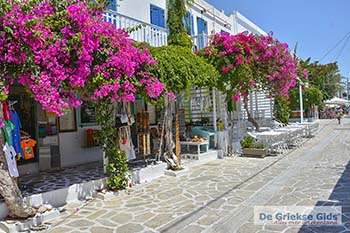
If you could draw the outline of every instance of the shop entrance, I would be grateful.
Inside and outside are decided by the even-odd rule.
[[[20,131],[21,129],[21,138],[22,138],[21,142],[22,152],[17,161],[17,165],[21,165],[38,162],[38,148],[37,143],[38,139],[37,134],[37,130],[35,116],[35,100],[28,95],[22,87],[11,86],[10,89],[10,94],[8,100],[10,110],[15,111],[19,118],[21,126]],[[28,147],[32,147],[34,154],[29,155],[25,152]]]

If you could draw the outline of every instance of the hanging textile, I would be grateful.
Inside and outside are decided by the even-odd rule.
[[[21,145],[24,155],[24,159],[26,159],[26,160],[34,158],[35,156],[33,148],[36,144],[37,142],[34,140],[30,138],[26,139],[24,139],[21,141]]]
[[[13,146],[17,154],[19,154],[21,158],[24,158],[24,154],[21,147],[21,135],[20,130],[22,127],[22,125],[19,117],[16,111],[13,109],[14,110],[10,110],[11,118],[11,122],[13,123],[14,127],[14,128],[12,131],[12,138]]]
[[[11,177],[18,177],[19,175],[17,167],[16,158],[16,153],[12,145],[11,147],[6,141],[4,148],[3,146],[3,150],[5,154],[7,162],[9,173]]]
[[[126,154],[128,158],[128,160],[132,160],[136,158],[136,157],[133,144],[132,142],[131,135],[129,127],[122,127],[120,128],[119,129],[120,145],[120,149],[126,152]]]
[[[11,121],[3,121],[4,125],[3,130],[5,136],[6,142],[10,145],[8,146],[12,146],[12,131],[13,131],[15,127]]]
[[[4,119],[5,121],[9,121],[11,118],[10,111],[9,113],[9,108],[6,101],[3,101],[2,103],[3,109],[3,113]]]

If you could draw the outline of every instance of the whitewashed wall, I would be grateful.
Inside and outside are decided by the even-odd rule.
[[[117,8],[117,12],[124,15],[134,19],[136,19],[146,23],[150,23],[150,6],[151,4],[161,8],[165,10],[166,13],[166,0],[124,0],[122,1],[117,1],[118,6]]]
[[[237,11],[235,12],[234,12],[230,15],[233,21],[233,29],[234,29],[233,33],[235,34],[247,31],[260,35],[266,35],[267,33],[262,29],[247,18]]]
[[[61,167],[68,167],[88,163],[100,161],[102,162],[103,158],[101,149],[98,147],[86,147],[85,144],[86,130],[92,128],[90,129],[95,129],[98,127],[88,127],[78,128],[78,132],[67,132],[59,134],[60,151],[61,159]]]
[[[194,30],[196,36],[198,34],[197,29],[197,17],[204,19],[207,23],[208,27],[208,35],[214,34],[223,31],[232,32],[233,26],[232,28],[233,24],[232,16],[228,16],[222,11],[217,9],[203,0],[195,0],[194,4],[188,9],[194,16]]]

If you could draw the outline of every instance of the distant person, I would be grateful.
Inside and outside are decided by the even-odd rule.
[[[341,120],[343,116],[343,111],[340,107],[340,109],[337,109],[336,112],[336,117],[338,120],[338,124],[341,124]]]

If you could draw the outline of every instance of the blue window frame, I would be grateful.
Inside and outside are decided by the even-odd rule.
[[[161,27],[165,28],[165,16],[164,9],[161,8],[153,5],[150,5],[151,25],[152,24]]]
[[[200,34],[207,34],[207,22],[201,18],[197,18],[197,33]]]
[[[185,27],[188,34],[192,36],[194,36],[194,16],[189,12],[187,12],[186,15],[186,17],[183,17],[183,19],[184,27]]]
[[[117,0],[111,0],[109,6],[108,5],[109,9],[109,10],[116,11],[117,11]]]
[[[207,26],[207,22],[201,18],[198,18],[197,16],[197,30],[198,38],[197,45],[197,49],[201,49],[205,47],[206,43],[206,36],[208,32]]]

